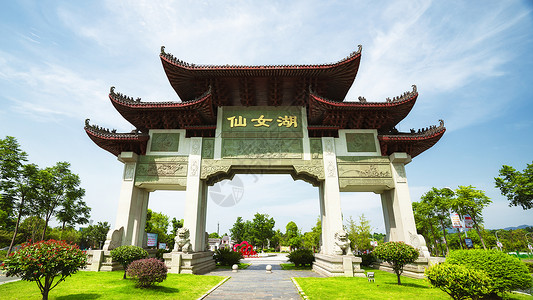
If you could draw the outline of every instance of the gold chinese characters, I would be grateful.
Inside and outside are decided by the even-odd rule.
[[[297,120],[297,116],[290,116],[284,115],[286,116],[278,116],[277,121],[279,127],[283,126],[287,128],[291,128],[292,127],[297,128],[298,126]],[[240,116],[232,116],[227,118],[230,123],[230,128],[239,127],[247,127],[247,118]],[[270,123],[274,120],[272,119],[268,119],[264,117],[265,116],[261,114],[259,118],[250,119],[254,123],[256,123],[252,126],[257,127],[270,127]]]

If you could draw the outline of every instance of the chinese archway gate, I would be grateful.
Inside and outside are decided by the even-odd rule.
[[[115,227],[108,235],[104,251],[123,245],[143,246],[149,193],[156,190],[186,190],[184,226],[187,230],[180,239],[190,243],[190,251],[173,252],[164,257],[172,273],[202,273],[214,268],[212,253],[206,250],[206,211],[208,186],[242,172],[255,173],[289,174],[296,180],[303,180],[319,188],[320,213],[322,224],[321,247],[313,267],[318,272],[332,276],[352,276],[360,272],[359,262],[343,245],[340,192],[372,192],[380,194],[388,241],[403,241],[418,248],[426,255],[425,241],[416,231],[406,175],[405,166],[414,157],[433,146],[445,132],[443,123],[423,129],[400,132],[394,127],[409,114],[418,96],[416,86],[404,94],[378,102],[368,101],[363,97],[351,102],[343,100],[355,79],[361,59],[361,46],[358,50],[336,63],[316,65],[253,66],[218,66],[190,64],[182,61],[161,49],[160,58],[169,81],[182,102],[149,102],[123,95],[110,88],[109,99],[117,111],[137,129],[129,133],[119,133],[86,123],[85,131],[96,144],[116,156],[125,165]],[[102,255],[97,253],[92,261]]]

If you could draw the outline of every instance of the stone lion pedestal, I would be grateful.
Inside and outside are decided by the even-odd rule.
[[[164,254],[163,257],[169,273],[182,274],[204,274],[216,268],[216,263],[213,257],[214,252],[210,251],[206,251],[202,252],[187,253],[181,252],[173,252]]]
[[[313,264],[313,270],[318,273],[325,276],[332,277],[338,277],[342,276],[347,277],[365,277],[364,270],[360,269],[360,264],[362,260],[360,257],[357,257],[352,254],[344,255],[332,255],[316,253],[315,256],[315,261]]]

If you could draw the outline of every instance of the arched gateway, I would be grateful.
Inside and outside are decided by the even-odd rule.
[[[241,172],[287,174],[319,187],[320,214],[322,222],[321,251],[316,256],[315,270],[330,275],[353,275],[359,271],[359,262],[343,249],[339,236],[343,228],[339,192],[371,192],[380,193],[388,241],[403,241],[426,251],[425,242],[416,231],[404,166],[414,157],[433,146],[445,132],[443,124],[416,131],[400,132],[394,128],[410,111],[419,95],[414,85],[412,91],[382,102],[369,102],[361,96],[358,102],[345,102],[344,98],[354,81],[361,60],[361,45],[358,50],[337,63],[316,65],[250,66],[205,66],[186,63],[161,50],[160,56],[166,75],[182,102],[147,102],[125,96],[111,89],[109,97],[115,109],[137,129],[129,133],[119,133],[86,123],[85,131],[96,144],[116,156],[125,165],[115,228],[108,235],[104,251],[122,245],[143,246],[149,193],[156,190],[186,190],[184,226],[189,231],[190,251],[173,252],[166,257],[171,272],[202,273],[214,267],[212,253],[206,250],[206,211],[208,186]],[[104,254],[98,253],[92,258],[98,260]]]

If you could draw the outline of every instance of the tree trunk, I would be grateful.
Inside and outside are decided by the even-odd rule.
[[[21,202],[19,208],[17,220],[16,224],[10,245],[8,249],[6,257],[11,253],[18,231],[19,226],[22,215],[22,212],[24,204],[24,196],[21,197]]]
[[[45,239],[45,235],[47,230],[47,225],[49,221],[50,217],[51,216],[45,216],[45,222],[43,231],[42,235],[41,240],[44,240]]]
[[[401,281],[400,276],[401,276],[399,272],[396,272],[397,278],[397,284],[400,285],[401,285]]]
[[[435,241],[435,248],[437,257],[439,255],[438,252],[439,248],[438,250],[439,243],[437,241],[433,226],[432,226],[431,222],[429,222],[430,228],[430,232],[432,236],[434,243]]]
[[[440,221],[443,233],[443,235],[446,247],[446,254],[448,254],[450,250],[449,249],[448,242],[447,244],[446,232],[443,220],[441,219],[438,220]]]
[[[473,221],[476,228],[476,230],[480,239],[484,249],[486,250],[487,249],[481,234],[479,228],[479,227],[475,218],[473,214],[470,216],[472,217],[472,221]]]

